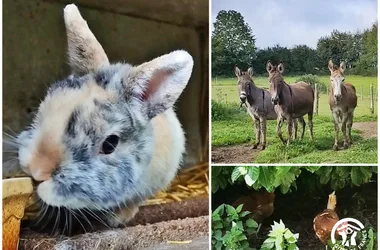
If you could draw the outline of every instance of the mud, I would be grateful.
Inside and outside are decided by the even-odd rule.
[[[241,145],[226,146],[218,147],[213,147],[212,150],[212,163],[236,163],[234,164],[241,163],[252,163],[257,155],[262,151],[258,149],[252,149],[253,144],[243,144]]]

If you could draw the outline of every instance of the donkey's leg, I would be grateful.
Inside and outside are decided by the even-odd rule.
[[[303,140],[305,131],[306,123],[303,117],[299,117],[301,118],[298,118],[298,120],[302,127],[301,134],[301,140]]]
[[[293,117],[289,117],[287,125],[288,138],[287,139],[287,144],[289,147],[292,137],[292,127],[295,119]]]
[[[267,126],[266,124],[267,120],[266,117],[261,117],[260,120],[260,126],[262,141],[262,148],[261,148],[263,151],[266,147],[266,130]]]
[[[334,128],[335,132],[334,137],[334,141],[333,150],[337,151],[338,149],[338,144],[339,128],[339,123],[340,117],[339,119],[339,114],[335,112],[332,112],[334,123]]]
[[[346,149],[348,148],[347,137],[347,125],[348,117],[348,113],[342,113],[342,121],[341,128],[343,136],[343,148]]]
[[[348,115],[347,125],[348,135],[348,144],[351,145],[352,143],[352,137],[351,133],[353,122],[353,112],[350,112]]]
[[[294,132],[293,136],[294,141],[295,140],[297,139],[297,135],[298,123],[297,124],[298,119],[294,119],[292,120],[293,126],[293,131],[294,129],[293,134]]]
[[[313,140],[313,111],[312,111],[308,113],[308,123],[310,136],[310,140]],[[303,119],[303,123],[305,124],[305,122]]]
[[[282,124],[284,120],[281,116],[278,116],[277,121],[277,134],[280,139],[283,143],[285,143],[285,139],[284,141],[281,131]]]
[[[256,139],[254,144],[252,148],[255,149],[257,148],[260,143],[260,121],[259,119],[255,117],[254,119],[255,127]]]

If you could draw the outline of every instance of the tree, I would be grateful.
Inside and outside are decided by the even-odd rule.
[[[255,56],[256,49],[255,44],[255,39],[251,29],[247,23],[244,20],[243,16],[238,12],[232,10],[228,11],[222,11],[219,12],[216,18],[216,22],[214,24],[214,30],[212,34],[212,72],[213,76],[220,75],[228,76],[232,75],[234,65],[237,64],[244,68],[251,64]]]

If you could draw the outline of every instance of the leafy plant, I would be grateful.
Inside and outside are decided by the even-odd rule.
[[[257,222],[254,220],[247,217],[251,213],[247,211],[242,211],[243,205],[239,205],[236,209],[232,206],[225,204],[221,204],[212,214],[212,248],[219,250],[223,249],[236,250],[244,250],[253,249],[255,248],[250,248],[248,240],[251,235],[257,232],[258,226]]]
[[[369,166],[336,166],[332,167],[314,166],[297,167],[291,166],[240,166],[227,169],[224,170],[224,175],[218,176],[218,184],[222,183],[226,185],[219,185],[218,188],[225,188],[228,183],[232,183],[244,181],[247,185],[252,187],[257,190],[263,188],[265,188],[268,192],[272,192],[278,187],[283,194],[290,192],[292,188],[297,189],[297,179],[302,178],[307,178],[307,180],[303,180],[303,183],[315,183],[325,185],[330,183],[332,189],[335,190],[341,189],[347,186],[359,186],[370,181],[373,175],[377,173],[377,168]],[[223,178],[227,178],[228,173],[230,173],[228,180],[222,181]],[[214,167],[213,170],[220,171],[215,169],[220,167]]]
[[[264,242],[261,247],[260,250],[270,250],[274,249],[293,250],[298,250],[298,248],[296,244],[299,236],[299,234],[293,234],[289,229],[285,227],[285,226],[281,219],[279,223],[275,222],[272,226],[272,230],[269,232],[268,237]]]
[[[315,87],[315,85],[318,84],[318,91],[321,93],[327,93],[327,89],[328,87],[322,82],[318,76],[310,74],[306,74],[297,79],[296,82],[298,82],[303,81],[310,84],[314,89]]]

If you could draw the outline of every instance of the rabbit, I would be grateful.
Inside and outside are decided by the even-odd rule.
[[[112,210],[115,214],[105,215],[107,223],[113,227],[124,225],[134,217],[141,203],[158,191],[166,188],[175,176],[185,152],[185,136],[181,125],[172,107],[190,80],[193,68],[193,57],[187,52],[180,49],[137,66],[121,63],[111,64],[105,52],[74,4],[70,4],[64,7],[64,15],[68,44],[68,61],[73,73],[69,77],[50,86],[44,99],[41,103],[31,125],[17,136],[18,150],[18,157],[22,170],[33,178],[38,184],[36,191],[39,198],[49,206],[73,209]]]

